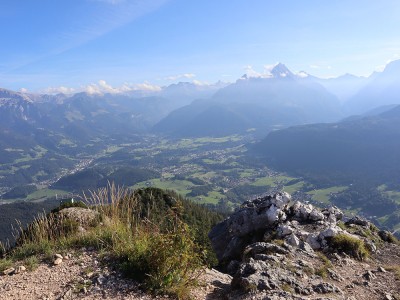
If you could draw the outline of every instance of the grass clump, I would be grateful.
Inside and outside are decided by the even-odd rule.
[[[55,243],[51,241],[47,240],[37,240],[37,242],[33,241],[28,241],[25,243],[23,243],[17,247],[13,249],[10,256],[15,260],[22,260],[28,258],[32,256],[41,256],[45,258],[47,260],[48,257],[51,257],[55,247]]]
[[[330,260],[321,252],[317,252],[318,257],[322,263],[322,265],[318,268],[315,269],[315,274],[325,279],[326,278],[328,277],[328,269],[333,267],[333,266]]]
[[[343,230],[347,230],[348,231],[349,229],[343,221],[339,221],[338,223],[337,221],[337,226]]]
[[[281,287],[283,291],[284,291],[288,293],[293,293],[294,291],[294,290],[291,285],[287,284],[289,283],[284,283]]]
[[[200,206],[187,203],[172,193],[152,188],[141,190],[135,192],[111,186],[92,192],[86,197],[87,207],[98,212],[100,222],[88,227],[84,231],[76,229],[82,225],[68,218],[61,218],[57,210],[47,215],[41,215],[25,229],[20,229],[16,247],[9,251],[9,256],[13,259],[25,260],[34,269],[38,262],[38,257],[44,258],[54,256],[55,251],[74,249],[79,249],[83,247],[93,247],[111,259],[109,263],[118,265],[125,275],[136,279],[142,282],[144,287],[155,294],[167,294],[180,299],[189,298],[189,290],[196,284],[196,280],[203,266],[214,258],[207,251],[205,240],[207,234],[212,224],[220,220],[220,217]]]
[[[400,243],[399,239],[396,238],[392,233],[388,233],[386,239],[388,243],[390,243],[400,245]]]
[[[332,248],[336,249],[336,250],[344,252],[349,255],[359,260],[362,260],[368,257],[369,253],[363,241],[355,237],[345,234],[339,234],[331,238],[330,244]]]
[[[315,270],[314,268],[309,266],[305,266],[304,268],[303,266],[303,272],[309,276],[313,275],[314,273],[315,275]]]
[[[39,260],[37,256],[30,256],[24,260],[24,265],[27,269],[29,271],[33,271],[37,268],[39,264]]]
[[[181,221],[177,221],[174,228],[163,233],[157,230],[146,228],[144,232],[137,232],[132,244],[126,245],[117,251],[120,258],[123,262],[123,268],[126,274],[137,279],[144,279],[145,286],[150,290],[156,293],[162,292],[182,298],[188,295],[189,289],[196,280],[202,265],[200,254],[187,225]]]
[[[400,265],[395,265],[393,266],[385,266],[385,269],[389,271],[394,273],[395,275],[396,280],[400,281]]]
[[[271,241],[273,242],[272,243],[278,246],[283,247],[284,247],[285,243],[286,242],[282,239],[275,239]]]
[[[0,259],[0,272],[2,272],[7,269],[11,267],[13,263],[12,260],[3,258],[4,259]]]

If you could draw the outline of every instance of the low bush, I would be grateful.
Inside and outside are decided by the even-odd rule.
[[[339,234],[331,238],[330,244],[332,248],[336,249],[335,250],[344,252],[349,255],[359,260],[363,260],[369,256],[369,253],[365,246],[364,242],[362,240],[347,234]]]
[[[196,281],[197,276],[202,265],[198,249],[194,242],[193,236],[185,222],[177,221],[174,229],[164,233],[152,229],[146,228],[144,232],[137,233],[133,238],[133,243],[124,249],[125,253],[119,253],[123,261],[123,267],[126,274],[137,279],[143,279],[146,287],[157,294],[161,292],[177,296],[184,299],[188,293],[189,289]]]
[[[395,278],[399,281],[400,281],[400,265],[395,265],[389,266],[390,265],[386,266],[385,265],[385,269],[389,271],[394,273],[395,274]]]
[[[2,272],[7,269],[11,267],[12,265],[12,260],[8,259],[0,259],[0,272]]]
[[[36,269],[37,268],[39,264],[39,260],[38,260],[37,256],[30,256],[24,260],[24,265],[27,269],[28,271],[32,271]]]
[[[318,257],[322,263],[322,265],[315,269],[315,274],[322,277],[323,278],[327,278],[328,274],[328,269],[333,267],[332,263],[331,262],[322,252],[319,252],[317,253]]]
[[[57,251],[93,247],[113,259],[111,263],[119,265],[126,276],[132,277],[142,282],[144,287],[155,294],[167,294],[180,299],[189,298],[189,289],[196,284],[196,279],[203,265],[213,257],[207,254],[208,246],[204,241],[213,222],[219,221],[220,216],[200,206],[186,202],[170,193],[157,189],[146,189],[135,192],[119,189],[111,185],[106,189],[101,189],[91,193],[85,200],[90,208],[97,211],[100,215],[101,222],[83,231],[77,231],[79,224],[72,220],[60,218],[57,210],[47,215],[41,215],[26,229],[20,228],[17,246],[8,253],[12,259],[24,260],[34,269],[38,258],[52,258]]]

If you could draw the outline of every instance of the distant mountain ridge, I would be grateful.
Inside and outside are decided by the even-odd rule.
[[[0,89],[0,154],[2,163],[10,163],[21,157],[19,150],[24,151],[39,147],[50,151],[76,153],[83,149],[90,153],[93,146],[90,141],[111,139],[116,140],[149,131],[180,137],[219,136],[234,134],[244,134],[249,131],[254,132],[260,137],[272,130],[296,125],[337,121],[355,113],[363,113],[384,105],[400,104],[399,93],[400,61],[391,62],[382,73],[375,73],[368,78],[358,77],[349,74],[333,79],[320,79],[304,72],[293,73],[281,62],[261,76],[244,76],[231,84],[221,83],[209,84],[182,82],[163,87],[159,91],[137,90],[124,93],[93,94],[79,93],[71,95],[61,94],[31,94]]]
[[[316,124],[292,127],[272,132],[255,147],[255,151],[264,156],[271,165],[283,170],[304,173],[304,172],[334,174],[339,171],[350,179],[359,176],[370,178],[376,183],[387,181],[392,181],[400,175],[400,162],[398,155],[400,147],[400,105],[374,115],[347,119],[341,122],[326,124]]]
[[[400,60],[393,61],[386,66],[383,72],[371,74],[367,84],[345,103],[345,108],[347,112],[354,114],[363,113],[374,108],[386,105],[396,104],[400,104]]]
[[[263,77],[252,77],[244,76],[232,84],[217,91],[211,99],[204,101],[196,101],[171,113],[154,127],[154,131],[179,136],[194,136],[209,135],[220,136],[224,134],[242,133],[254,128],[264,132],[279,127],[313,122],[332,121],[341,118],[340,106],[336,97],[316,82],[304,80],[293,73],[283,64],[278,64],[271,70],[270,75]],[[222,118],[216,118],[219,114]],[[207,120],[205,123],[200,120]]]
[[[125,94],[98,94],[78,93],[71,95],[58,94],[54,95],[45,95],[16,92],[0,88],[0,195],[5,188],[37,182],[49,184],[48,180],[53,180],[55,176],[64,170],[73,168],[80,161],[93,156],[113,145],[121,143],[132,143],[137,139],[137,135],[147,132],[150,127],[176,108],[191,102],[193,97],[211,95],[217,86],[199,86],[191,83],[175,85],[165,92],[166,97],[162,97],[158,94],[141,93]]]

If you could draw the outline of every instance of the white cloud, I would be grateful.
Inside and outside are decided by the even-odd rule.
[[[309,67],[313,69],[319,69],[322,67],[318,65],[310,65]]]
[[[139,84],[133,84],[135,85],[131,86],[131,90],[137,90],[152,91],[156,92],[157,91],[161,91],[161,87],[160,86],[151,84],[147,82],[146,82]]]
[[[274,63],[276,64],[268,64],[263,66],[264,68],[264,73],[271,73],[271,71],[272,71],[274,67],[276,67],[278,63]]]
[[[110,93],[112,94],[125,93],[133,91],[151,91],[156,92],[161,90],[161,87],[147,82],[136,84],[125,83],[118,87],[114,87],[109,84],[104,80],[99,80],[98,83],[89,84],[82,89],[89,94],[97,94]]]
[[[20,91],[22,93],[28,93],[28,89],[24,88],[21,88]]]
[[[60,94],[58,93],[67,94],[72,94],[76,92],[77,91],[73,88],[62,86],[58,86],[60,87],[49,87],[45,89],[42,91],[40,92],[47,94]]]
[[[301,71],[296,74],[296,75],[301,78],[305,78],[309,77],[309,74],[303,71]]]
[[[245,71],[247,76],[250,77],[254,77],[269,78],[272,76],[271,72],[272,70],[278,63],[274,64],[268,64],[263,66],[263,71],[262,73],[255,70],[254,70],[253,66],[249,65],[245,67]]]
[[[375,66],[375,71],[379,72],[383,72],[386,66],[387,65],[380,65],[376,67]]]
[[[210,84],[208,82],[204,81],[197,80],[193,80],[192,82],[194,85],[201,86],[209,86]]]
[[[175,75],[165,77],[164,80],[175,81],[179,79],[185,78],[186,79],[190,79],[196,77],[196,75],[192,73],[187,73],[183,74]]]
[[[254,69],[252,65],[248,65],[244,67],[245,73],[248,77],[260,77],[262,74],[254,70]]]
[[[140,83],[137,84],[125,83],[119,86],[115,87],[109,84],[104,80],[100,80],[96,83],[92,83],[88,85],[77,88],[66,87],[62,86],[58,87],[49,87],[41,91],[41,93],[52,94],[62,93],[67,94],[71,94],[81,92],[85,92],[89,94],[102,94],[107,93],[114,94],[127,93],[133,91],[149,91],[156,92],[161,90],[161,86],[154,85],[148,82]]]

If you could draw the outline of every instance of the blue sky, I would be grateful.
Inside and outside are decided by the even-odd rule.
[[[324,77],[337,76],[348,72],[358,75],[367,75],[375,70],[380,69],[389,61],[400,58],[400,1],[338,0],[333,1],[311,0],[298,1],[239,0],[0,0],[0,87],[18,90],[22,88],[32,91],[57,91],[59,87],[73,91],[89,85],[150,87],[166,85],[178,81],[197,81],[202,82],[233,81],[246,72],[264,72],[264,67],[282,61],[293,71],[303,70],[314,75]]]

